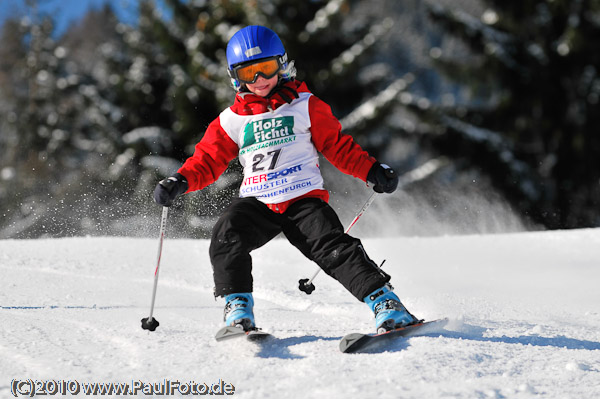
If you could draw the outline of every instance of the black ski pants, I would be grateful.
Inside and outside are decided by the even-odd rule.
[[[299,249],[306,257],[314,261],[329,275],[338,281],[357,298],[362,301],[365,296],[384,285],[390,278],[366,254],[359,239],[346,235],[335,211],[325,202],[320,199],[312,198],[301,199],[294,203],[282,214],[271,211],[266,205],[254,198],[236,198],[225,210],[213,228],[212,238],[209,251],[213,268],[216,296],[222,296],[234,293],[253,291],[252,262],[250,252],[264,245],[282,232],[293,246]],[[286,259],[281,259],[281,267],[285,267]]]

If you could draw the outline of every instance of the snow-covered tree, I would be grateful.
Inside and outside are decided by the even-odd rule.
[[[67,235],[96,232],[107,212],[96,204],[104,202],[114,188],[107,172],[122,146],[119,132],[115,126],[121,111],[99,94],[99,85],[94,65],[77,60],[70,52],[80,51],[83,42],[94,47],[107,41],[107,33],[114,29],[117,22],[109,8],[88,15],[88,20],[81,21],[86,27],[76,27],[60,39],[53,36],[54,27],[50,16],[33,14],[27,17],[10,20],[5,26],[1,42],[4,55],[0,72],[2,88],[0,117],[3,141],[1,163],[0,194],[4,209],[0,231],[0,236],[31,237],[42,235]],[[105,33],[93,38],[94,25],[103,27]],[[78,28],[80,40],[70,40]]]
[[[538,222],[553,228],[600,226],[600,156],[600,138],[596,133],[600,126],[599,98],[600,92],[600,78],[598,68],[600,64],[600,25],[597,16],[600,11],[600,2],[587,0],[527,0],[519,2],[485,1],[486,9],[479,18],[461,11],[431,6],[431,16],[447,33],[461,38],[472,51],[472,56],[460,57],[435,48],[431,51],[440,70],[470,88],[470,100],[429,112],[427,116],[436,120],[445,129],[434,141],[438,150],[463,159],[468,165],[491,177],[498,188],[508,196],[516,207]]]

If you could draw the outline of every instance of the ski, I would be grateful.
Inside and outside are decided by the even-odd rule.
[[[215,338],[218,341],[223,341],[236,338],[246,337],[250,341],[257,341],[264,340],[272,335],[259,329],[256,329],[248,331],[244,331],[242,328],[229,326],[226,326],[217,331]]]
[[[437,331],[442,328],[448,323],[448,319],[441,319],[431,321],[423,322],[377,334],[373,334],[353,333],[346,335],[341,339],[339,347],[342,353],[356,353],[375,346],[398,338],[419,335],[423,335]]]

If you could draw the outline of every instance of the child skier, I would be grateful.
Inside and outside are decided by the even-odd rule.
[[[263,26],[248,26],[235,33],[228,43],[226,51],[229,75],[237,94],[233,105],[223,111],[208,127],[193,154],[174,175],[159,182],[154,192],[155,202],[168,207],[181,194],[202,189],[215,181],[226,169],[231,160],[238,156],[244,175],[239,194],[225,210],[214,226],[209,252],[214,274],[215,296],[225,296],[224,318],[226,325],[240,327],[247,331],[255,329],[251,251],[262,246],[281,233],[308,258],[314,261],[358,299],[368,304],[375,314],[376,327],[379,332],[419,321],[406,310],[387,282],[391,279],[366,254],[359,240],[346,234],[335,212],[328,204],[329,194],[323,187],[317,151],[321,153],[338,169],[371,184],[377,193],[392,193],[397,188],[398,178],[390,167],[379,163],[355,143],[351,136],[342,134],[340,122],[332,114],[329,106],[310,92],[305,83],[295,80],[296,71],[276,33]]]

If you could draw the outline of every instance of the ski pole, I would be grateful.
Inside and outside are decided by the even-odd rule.
[[[314,274],[310,279],[303,279],[299,280],[299,289],[309,295],[315,290],[315,286],[312,282],[317,276],[320,272],[322,268],[318,268]],[[346,235],[354,225],[369,207],[374,200],[377,192],[373,192],[356,215],[352,222],[348,226],[344,232]]]
[[[428,161],[414,169],[402,175],[399,179],[398,190],[414,182],[422,180],[426,178],[447,164],[447,159],[443,157],[439,157]],[[309,295],[316,289],[312,282],[322,269],[319,268],[310,279],[303,279],[299,280],[299,289]],[[374,191],[344,232],[347,234],[354,225],[374,200],[376,194]]]
[[[141,319],[142,324],[142,328],[150,331],[154,331],[159,326],[159,322],[153,317],[153,313],[155,301],[159,273],[159,269],[162,251],[163,242],[166,230],[166,226],[168,211],[168,207],[163,207],[160,227],[160,231],[158,251],[155,273],[151,304],[149,317]]]

